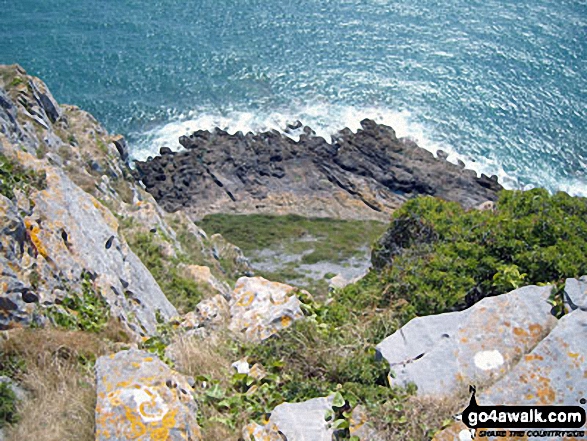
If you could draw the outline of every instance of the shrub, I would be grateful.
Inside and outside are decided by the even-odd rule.
[[[408,202],[394,214],[391,225],[374,249],[372,259],[376,275],[367,279],[366,287],[350,287],[341,297],[349,297],[349,293],[354,291],[355,303],[357,298],[374,300],[373,293],[378,291],[377,306],[386,307],[401,300],[405,301],[412,315],[434,314],[466,307],[483,297],[501,294],[523,285],[560,281],[568,277],[576,277],[587,273],[587,199],[569,196],[563,192],[551,195],[544,189],[525,191],[502,191],[495,211],[466,211],[457,204],[429,197],[417,198]]]

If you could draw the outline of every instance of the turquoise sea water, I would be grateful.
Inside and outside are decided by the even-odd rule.
[[[290,2],[273,0],[163,1],[149,0],[0,0],[0,63],[18,63],[45,80],[59,101],[75,104],[91,112],[112,131],[127,135],[136,158],[155,152],[162,145],[178,146],[177,137],[189,131],[218,125],[229,130],[283,129],[287,122],[300,120],[326,136],[346,126],[355,129],[365,116],[390,125],[402,136],[410,136],[432,151],[441,148],[462,159],[476,169],[499,176],[509,187],[542,186],[587,196],[587,0],[455,0],[444,2],[429,0],[301,0]]]

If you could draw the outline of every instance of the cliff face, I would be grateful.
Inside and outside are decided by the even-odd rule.
[[[153,276],[129,246],[129,240],[141,254],[147,253],[141,246],[146,236],[158,257],[159,273],[163,280],[173,268],[172,276],[179,280],[190,280],[196,288],[199,281],[190,276],[188,265],[177,265],[183,256],[191,254],[190,264],[208,265],[220,278],[227,275],[219,263],[219,248],[183,214],[166,215],[152,198],[133,181],[128,168],[126,146],[122,137],[109,135],[91,115],[73,106],[59,105],[41,80],[27,75],[19,66],[1,66],[0,71],[0,146],[1,178],[0,211],[1,247],[0,260],[2,296],[0,306],[0,327],[5,328],[18,324],[44,323],[49,316],[66,320],[71,311],[65,307],[71,298],[92,291],[106,303],[102,312],[119,321],[134,335],[152,335],[156,331],[157,319],[166,321],[178,314]],[[224,245],[221,251],[237,273],[248,271],[247,261],[236,251]],[[203,284],[200,291],[210,289]]]
[[[329,143],[321,137],[314,136],[307,126],[297,142],[276,132],[231,135],[220,130],[196,132],[189,137],[180,137],[180,142],[186,150],[175,153],[164,147],[160,155],[145,162],[137,162],[136,175],[160,204],[168,211],[183,209],[198,217],[213,213],[261,213],[280,214],[293,213],[311,217],[329,217],[353,219],[374,219],[387,220],[391,212],[407,199],[420,195],[431,195],[472,207],[488,200],[495,200],[497,191],[501,189],[495,178],[477,177],[475,172],[435,157],[409,140],[397,138],[393,129],[366,119],[356,134],[345,128]]]

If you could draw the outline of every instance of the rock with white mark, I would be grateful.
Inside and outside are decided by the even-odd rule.
[[[248,340],[255,341],[263,340],[285,328],[289,327],[294,321],[303,318],[303,313],[300,307],[300,302],[296,295],[297,289],[291,286],[276,282],[272,282],[260,277],[241,277],[236,283],[230,304],[231,321],[229,327],[232,331],[243,333]]]
[[[576,310],[561,318],[551,332],[528,354],[524,355],[516,366],[501,379],[476,394],[478,405],[505,405],[528,406],[557,405],[579,405],[587,389],[587,340],[584,336],[587,325],[587,311]],[[436,435],[433,441],[450,441],[471,440],[470,432],[462,422],[456,422]],[[499,438],[489,437],[490,441]]]
[[[416,318],[379,344],[377,350],[389,362],[395,377],[391,380],[392,384],[403,385],[412,382],[418,386],[418,395],[443,396],[469,384],[486,384],[494,381],[508,372],[519,358],[526,354],[544,338],[556,324],[557,320],[551,313],[551,306],[548,302],[552,287],[528,286],[499,296],[485,298],[465,311]]]
[[[172,370],[152,354],[137,350],[130,350],[99,358],[96,364],[97,392],[96,417],[96,441],[134,440],[141,441],[155,440],[168,441],[194,441],[202,439],[196,419],[197,406],[192,395],[190,386],[185,377]]]
[[[261,425],[254,423],[247,425],[243,430],[243,438],[257,441],[310,441],[331,441],[333,437],[333,432],[325,418],[328,411],[332,409],[333,396],[312,399],[301,403],[283,403],[274,409],[266,425]]]
[[[506,405],[543,405],[560,404],[577,405],[587,390],[587,315],[585,311],[578,310],[570,313],[561,318],[554,329],[502,379],[477,396],[479,405],[501,404]]]

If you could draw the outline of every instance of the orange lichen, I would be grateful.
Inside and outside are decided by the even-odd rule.
[[[293,321],[292,318],[286,315],[281,317],[281,326],[284,328],[288,327],[292,322]]]
[[[539,385],[536,394],[542,405],[543,404],[551,404],[555,401],[556,395],[554,390],[550,384],[550,379],[543,377],[539,377],[538,381]]]
[[[29,219],[25,219],[25,225],[27,229],[29,238],[34,247],[38,254],[39,254],[45,258],[49,257],[48,256],[48,252],[39,237],[41,231],[38,225],[33,223]]]
[[[526,362],[527,361],[542,360],[545,358],[537,354],[529,354],[524,356]]]
[[[533,336],[537,336],[541,334],[542,334],[543,330],[542,326],[538,324],[532,324],[529,326],[529,330],[530,332]]]

